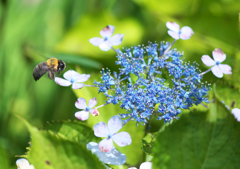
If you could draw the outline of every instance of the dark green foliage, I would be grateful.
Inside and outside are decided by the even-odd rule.
[[[215,97],[215,101],[211,103],[209,111],[203,112],[195,110],[190,112],[190,114],[182,115],[180,120],[167,127],[163,132],[159,134],[155,143],[153,164],[154,162],[154,168],[165,168],[169,169],[173,168],[175,169],[200,168],[204,169],[217,168],[236,169],[240,164],[239,158],[240,154],[239,144],[240,140],[240,124],[218,99]]]

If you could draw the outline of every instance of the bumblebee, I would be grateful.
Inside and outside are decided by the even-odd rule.
[[[35,81],[39,80],[47,71],[48,73],[48,77],[52,80],[54,80],[55,76],[55,73],[58,72],[57,75],[62,71],[64,70],[66,66],[64,62],[61,60],[59,60],[55,58],[50,58],[52,59],[48,59],[46,62],[42,62],[40,63],[34,68],[33,73],[33,77]]]

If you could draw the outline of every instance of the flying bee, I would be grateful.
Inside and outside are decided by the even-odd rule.
[[[48,73],[48,77],[52,80],[54,80],[55,76],[55,73],[58,72],[57,74],[58,76],[60,72],[64,70],[66,66],[64,62],[61,60],[59,60],[55,58],[50,58],[52,59],[48,59],[46,62],[42,62],[37,65],[34,69],[33,72],[33,76],[35,81],[39,80],[47,71]]]

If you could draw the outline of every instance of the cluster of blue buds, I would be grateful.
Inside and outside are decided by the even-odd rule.
[[[104,94],[107,98],[106,103],[119,104],[121,108],[126,110],[128,113],[120,114],[121,118],[128,120],[130,118],[135,120],[139,123],[147,123],[151,116],[157,116],[159,120],[164,119],[165,122],[169,122],[181,113],[181,109],[187,109],[193,105],[197,105],[203,102],[208,102],[207,93],[210,89],[209,85],[205,83],[201,83],[202,75],[201,75],[197,64],[184,63],[184,59],[181,53],[173,49],[169,50],[171,46],[170,43],[161,42],[161,44],[153,43],[149,43],[147,47],[141,46],[135,46],[128,49],[124,49],[124,52],[117,50],[117,59],[116,64],[121,66],[119,73],[114,72],[112,77],[110,70],[106,69],[101,71],[102,77],[102,82],[93,82],[98,87],[98,91]]]

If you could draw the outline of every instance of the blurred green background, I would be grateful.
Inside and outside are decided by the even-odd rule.
[[[33,125],[40,128],[48,121],[66,120],[68,119],[75,120],[74,114],[77,110],[74,105],[77,97],[85,95],[89,92],[96,95],[89,94],[87,100],[97,95],[97,89],[83,88],[77,95],[69,88],[58,86],[45,75],[39,81],[35,82],[32,76],[32,72],[35,66],[51,57],[56,57],[63,60],[73,69],[77,68],[86,73],[93,75],[88,84],[100,76],[99,72],[103,66],[117,71],[115,64],[115,55],[113,51],[104,52],[89,43],[89,39],[93,37],[100,37],[99,31],[108,24],[115,26],[115,33],[125,33],[122,44],[115,48],[129,47],[143,44],[147,45],[148,41],[156,42],[165,41],[174,41],[167,33],[166,22],[171,21],[177,22],[181,26],[190,26],[195,34],[187,41],[179,40],[173,47],[180,51],[184,51],[185,61],[198,62],[202,71],[208,70],[201,62],[201,55],[206,54],[212,56],[212,50],[220,47],[228,57],[224,62],[232,67],[233,75],[226,76],[222,79],[218,79],[210,72],[204,78],[210,83],[217,82],[217,84],[229,87],[239,88],[240,80],[239,76],[240,70],[239,66],[240,60],[238,11],[240,6],[240,0],[170,0],[166,1],[160,0],[73,0],[1,0],[0,7],[0,127],[0,154],[7,157],[9,164],[15,168],[16,155],[21,155],[25,153],[30,139],[29,134],[24,125],[14,114],[18,114],[29,121]],[[111,112],[115,114],[122,112]]]

